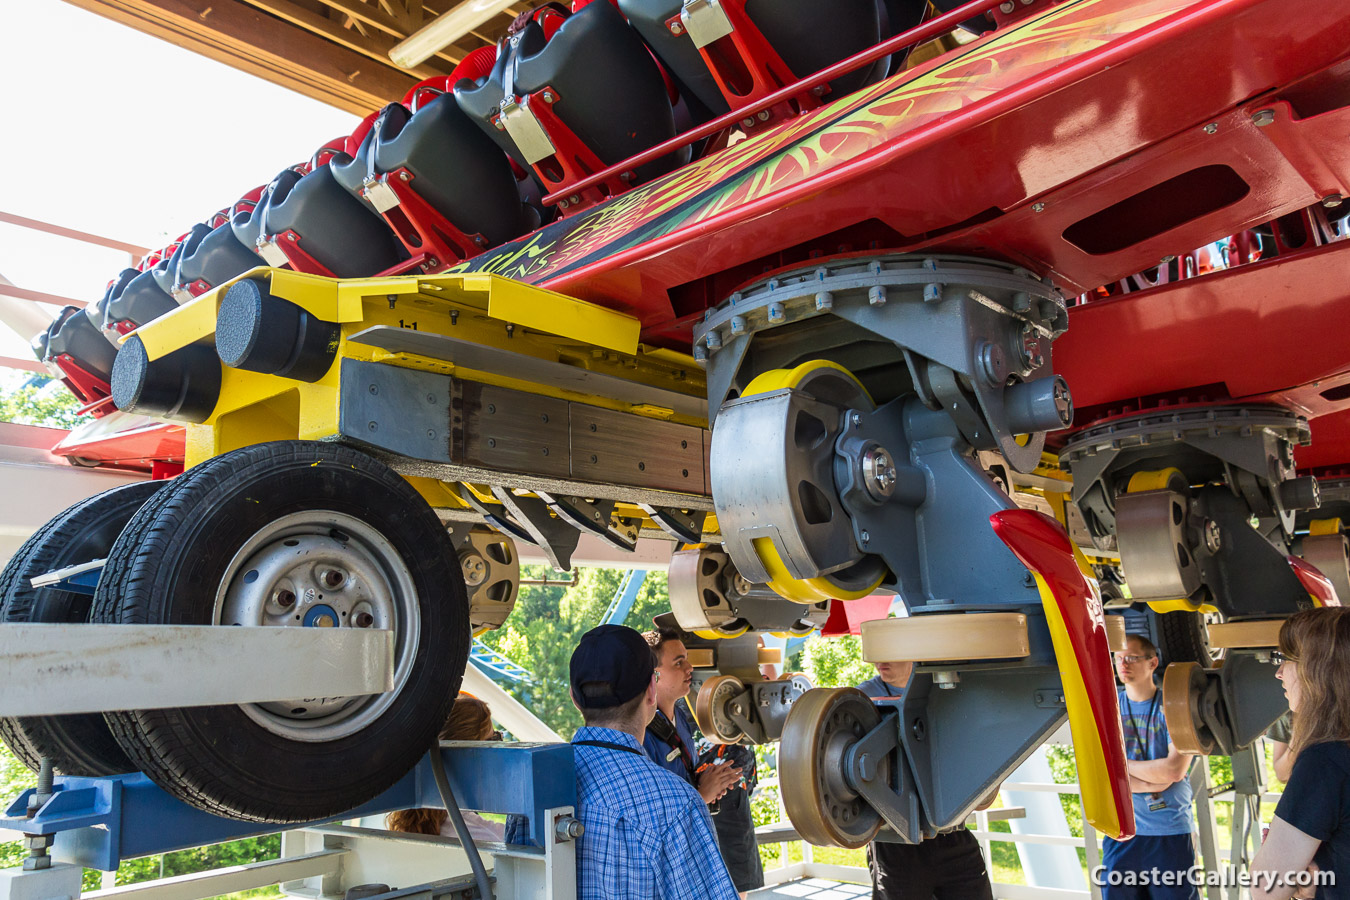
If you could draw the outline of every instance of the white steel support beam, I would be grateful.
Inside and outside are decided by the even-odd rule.
[[[296,698],[368,695],[393,690],[393,632],[373,629],[79,624],[5,624],[0,626],[0,716],[25,716],[280,701]]]

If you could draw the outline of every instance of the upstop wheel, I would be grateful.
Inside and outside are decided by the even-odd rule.
[[[786,720],[780,744],[779,771],[783,802],[791,822],[803,839],[814,845],[857,849],[873,839],[884,823],[879,814],[847,783],[844,774],[846,752],[880,722],[880,713],[866,695],[854,688],[812,689],[797,699]],[[877,762],[877,779],[884,784],[890,784],[890,763],[887,759]]]
[[[324,697],[242,705],[116,712],[106,716],[121,746],[138,766],[167,792],[206,811],[246,820],[283,823],[310,821],[339,815],[379,794],[414,766],[444,722],[468,661],[469,621],[464,581],[452,543],[432,510],[401,477],[366,455],[334,444],[290,441],[253,446],[219,456],[184,473],[135,515],[112,549],[95,597],[94,621],[128,624],[374,628],[394,632],[394,688],[391,692],[360,697]]]
[[[1217,745],[1216,739],[1204,722],[1202,714],[1207,686],[1207,678],[1202,668],[1193,661],[1169,664],[1165,672],[1162,689],[1164,714],[1170,736],[1177,749],[1184,753],[1207,755],[1213,753]]]

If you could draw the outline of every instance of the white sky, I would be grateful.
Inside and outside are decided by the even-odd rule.
[[[0,62],[0,210],[152,248],[158,248],[293,162],[308,158],[319,145],[356,127],[356,117],[57,0],[0,1],[0,35],[7,35]],[[96,300],[128,260],[124,254],[0,223],[0,273],[19,286],[89,301]],[[0,325],[0,355],[29,358],[26,344]]]

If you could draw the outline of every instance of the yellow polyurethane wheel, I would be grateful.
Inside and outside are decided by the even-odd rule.
[[[1182,486],[1187,486],[1184,477],[1178,468],[1172,467],[1162,469],[1137,472],[1131,476],[1127,486],[1127,493],[1137,493],[1168,488],[1173,482],[1174,478],[1179,479]]]
[[[1162,686],[1164,715],[1172,742],[1180,752],[1198,755],[1210,755],[1216,747],[1216,741],[1203,722],[1199,710],[1202,692],[1206,685],[1206,675],[1197,662],[1171,663],[1166,670]]]

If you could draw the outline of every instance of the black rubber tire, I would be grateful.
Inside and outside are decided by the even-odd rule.
[[[93,598],[87,594],[53,588],[32,588],[30,579],[59,568],[106,557],[123,528],[141,506],[165,482],[141,482],[113,488],[74,504],[48,522],[21,547],[0,575],[0,623],[87,623]],[[114,738],[101,713],[0,718],[0,738],[27,767],[36,771],[42,756],[50,758],[56,772],[67,775],[101,777],[135,771],[135,767]]]
[[[1210,650],[1203,613],[1179,611],[1154,614],[1157,643],[1160,658],[1159,667],[1160,672],[1172,663],[1196,662],[1203,668],[1213,667],[1216,658]]]
[[[115,712],[105,714],[119,743],[145,774],[172,795],[207,812],[248,821],[295,824],[338,816],[384,792],[416,764],[444,723],[461,682],[470,647],[468,604],[463,578],[449,536],[428,504],[399,475],[365,454],[343,446],[317,442],[287,441],[255,445],[219,456],[188,470],[135,516],[111,552],[95,598],[94,621],[128,624],[213,624],[216,592],[235,552],[263,527],[288,514],[324,509],[352,516],[378,532],[396,551],[414,586],[421,630],[407,679],[383,713],[357,732],[326,741],[300,741],[267,729],[237,705]]]

